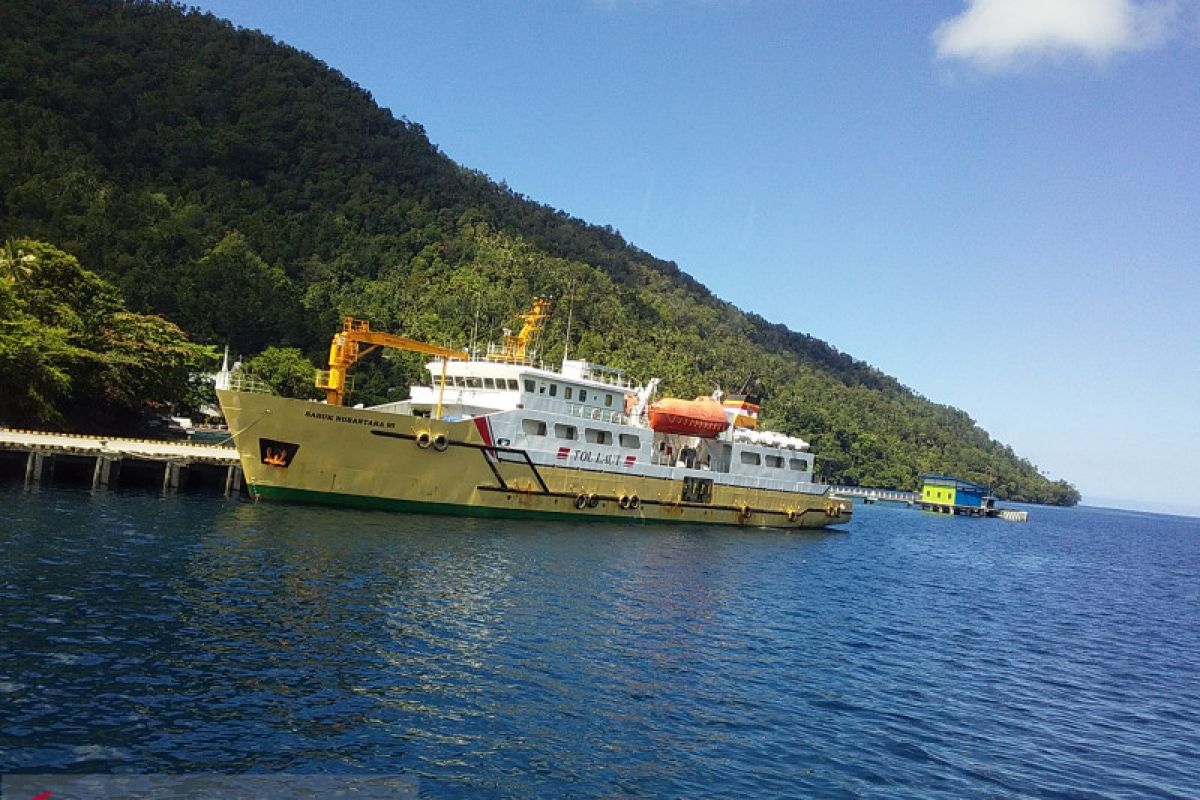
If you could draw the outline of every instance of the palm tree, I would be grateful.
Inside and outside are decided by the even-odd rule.
[[[38,261],[37,256],[27,252],[11,239],[7,239],[0,248],[0,275],[7,278],[15,283],[30,276],[32,272],[32,265]]]

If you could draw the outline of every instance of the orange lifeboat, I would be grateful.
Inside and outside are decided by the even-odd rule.
[[[709,397],[700,397],[694,400],[686,400],[675,398],[665,398],[651,405],[648,410],[650,426],[655,432],[696,436],[704,438],[712,438],[729,427],[723,405]]]

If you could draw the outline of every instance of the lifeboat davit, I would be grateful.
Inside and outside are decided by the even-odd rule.
[[[686,400],[675,398],[665,398],[651,405],[648,410],[650,426],[655,432],[696,436],[704,438],[713,438],[727,428],[729,423],[722,404],[708,397],[701,397],[694,400]]]

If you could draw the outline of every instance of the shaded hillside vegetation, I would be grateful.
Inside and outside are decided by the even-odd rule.
[[[680,269],[629,244],[614,230],[591,225],[522,196],[441,155],[419,126],[378,107],[367,92],[306,54],[209,16],[164,3],[7,0],[0,11],[0,135],[0,236],[48,241],[119,287],[132,311],[163,314],[199,343],[226,344],[249,356],[273,345],[295,347],[318,361],[342,314],[368,316],[376,328],[455,345],[467,344],[476,326],[485,340],[537,294],[559,297],[559,311],[541,347],[544,354],[561,353],[565,334],[565,296],[573,296],[572,354],[661,378],[668,392],[684,396],[740,386],[751,369],[758,377],[769,423],[812,440],[829,481],[911,488],[922,471],[945,471],[988,483],[1004,498],[1061,503],[1078,500],[1072,486],[1050,482],[960,411],[919,398],[892,378],[812,337],[784,329],[721,301]],[[361,366],[356,401],[382,400],[417,375],[415,359],[379,357]]]
[[[198,376],[215,369],[215,348],[189,343],[179,327],[161,317],[128,312],[118,291],[96,274],[82,268],[74,257],[42,242],[9,239],[0,250],[0,420],[55,428],[71,424],[72,430],[120,433],[136,430],[145,423],[147,410],[167,410],[170,405],[197,407],[208,393]]]

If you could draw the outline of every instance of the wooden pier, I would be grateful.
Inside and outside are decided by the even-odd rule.
[[[236,449],[230,446],[195,444],[180,442],[91,436],[72,434],[0,429],[0,461],[18,476],[22,475],[27,486],[64,477],[91,483],[92,488],[105,488],[125,483],[160,486],[164,493],[188,486],[210,486],[223,489],[225,496],[240,494],[242,487],[242,471]]]

